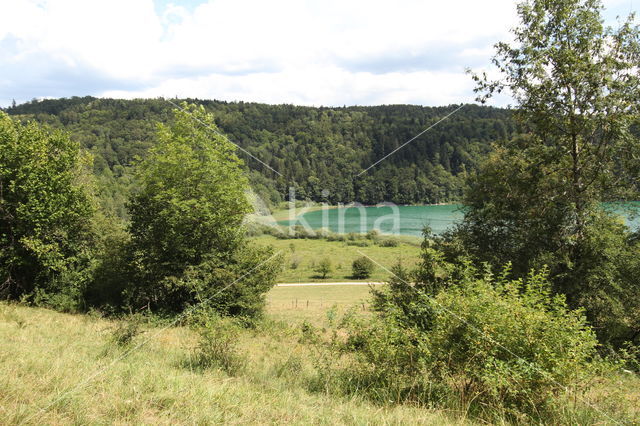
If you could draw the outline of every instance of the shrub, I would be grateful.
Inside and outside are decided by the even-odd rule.
[[[396,247],[400,244],[399,243],[397,239],[390,238],[386,238],[388,239],[383,239],[378,241],[378,245],[381,247]]]
[[[300,328],[301,335],[299,339],[299,343],[320,343],[320,334],[318,329],[312,324],[308,320],[304,320],[301,325]]]
[[[328,235],[327,233],[326,240],[329,241],[337,241],[344,242],[346,239],[346,237],[342,234],[329,233]]]
[[[318,274],[319,274],[322,279],[326,278],[331,272],[332,271],[332,267],[331,260],[328,258],[323,258],[314,269],[314,271]]]
[[[246,234],[244,234],[248,237],[256,237],[265,234],[264,225],[258,223],[252,222],[247,222],[245,225],[245,230]]]
[[[180,279],[168,278],[164,280],[164,290],[172,299],[164,303],[172,303],[176,310],[184,310],[188,305],[189,300],[193,304],[202,303],[216,311],[219,315],[252,318],[257,318],[262,315],[265,304],[265,295],[273,286],[283,263],[281,254],[275,254],[272,248],[245,245],[236,250],[233,254],[222,257],[211,254],[205,257],[200,264],[188,267]]]
[[[348,246],[363,247],[367,247],[370,245],[368,241],[366,240],[357,240],[355,241],[347,241],[346,244]]]
[[[132,344],[136,336],[138,336],[141,332],[142,317],[138,315],[132,315],[127,318],[121,320],[113,330],[108,340],[109,345],[114,345],[121,348],[128,347]]]
[[[290,264],[290,269],[294,270],[298,268],[300,263],[300,261],[297,257],[293,257]]]
[[[231,321],[214,316],[202,320],[196,329],[199,335],[199,340],[192,362],[196,366],[204,369],[215,368],[220,368],[228,374],[232,376],[238,375],[245,367],[246,363],[245,359],[240,353],[238,347],[239,327]]]
[[[315,231],[308,229],[301,225],[296,225],[288,229],[289,236],[290,238],[303,239],[321,239],[323,234],[319,231]]]
[[[630,342],[628,342],[614,354],[614,358],[617,364],[621,366],[623,369],[637,373],[640,373],[640,345],[635,345]]]
[[[330,232],[329,230],[325,228],[322,228],[315,231],[315,238],[318,239],[327,239],[330,234]]]
[[[431,361],[437,368],[433,373],[459,391],[470,401],[506,408],[515,408],[531,414],[552,404],[555,395],[570,386],[575,389],[586,385],[592,371],[588,363],[594,355],[597,342],[594,332],[587,326],[583,311],[569,311],[563,296],[551,296],[549,283],[545,272],[531,275],[525,280],[509,281],[503,278],[494,281],[488,277],[440,293],[432,302],[436,313],[429,343]]]
[[[291,238],[286,231],[281,228],[283,227],[274,227],[270,230],[269,234],[277,238],[278,239],[289,239]]]
[[[353,278],[364,279],[370,277],[375,267],[374,263],[370,259],[366,257],[362,256],[354,260],[352,264],[352,274]]]
[[[373,399],[399,402],[413,400],[423,404],[465,407],[477,413],[486,412],[487,407],[502,414],[536,416],[545,410],[551,410],[558,395],[570,388],[576,392],[585,389],[594,372],[590,362],[594,356],[597,341],[582,312],[569,310],[563,296],[552,296],[546,272],[532,273],[525,279],[511,280],[506,269],[498,278],[486,273],[481,277],[470,275],[451,286],[440,286],[431,294],[426,286],[406,285],[402,291],[413,292],[410,298],[400,292],[398,285],[387,290],[383,303],[377,305],[379,312],[374,320],[352,319],[348,324],[348,337],[344,346],[353,356],[347,367],[337,372],[341,389],[346,392],[365,392]]]
[[[373,229],[366,233],[366,238],[373,241],[377,240],[380,234],[377,230]]]

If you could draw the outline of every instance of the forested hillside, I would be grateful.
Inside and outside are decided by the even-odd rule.
[[[430,107],[403,105],[332,108],[233,102],[189,100],[203,105],[214,114],[218,126],[233,141],[278,172],[279,176],[267,167],[244,153],[238,152],[249,168],[252,187],[268,202],[275,203],[286,199],[290,185],[297,188],[296,198],[335,203],[357,201],[368,205],[386,201],[400,204],[444,202],[460,198],[464,173],[476,167],[478,160],[490,150],[490,144],[510,137],[516,129],[509,110],[468,105],[359,177],[360,172],[454,110],[458,106]],[[75,98],[35,101],[11,107],[6,110],[11,115],[29,118],[69,131],[72,137],[93,153],[95,171],[102,183],[103,198],[110,209],[124,215],[123,202],[129,179],[128,169],[138,157],[144,157],[154,135],[156,123],[170,121],[172,104],[162,99],[122,100],[73,97]]]

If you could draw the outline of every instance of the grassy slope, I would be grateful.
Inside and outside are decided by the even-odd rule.
[[[185,366],[195,339],[189,330],[178,327],[159,332],[158,328],[150,328],[135,341],[140,342],[150,338],[148,343],[124,358],[123,350],[108,344],[110,333],[116,323],[89,316],[61,314],[46,310],[9,305],[0,303],[0,424],[179,424],[242,423],[346,424],[451,423],[453,419],[442,413],[408,406],[380,407],[355,399],[345,399],[308,391],[303,380],[309,369],[310,349],[299,343],[296,335],[284,328],[243,332],[240,345],[250,361],[247,371],[238,377],[230,377],[219,370],[194,371]],[[302,361],[301,368],[287,369],[282,367],[293,357]],[[88,377],[104,369],[103,373],[86,382]]]
[[[241,374],[233,378],[220,370],[194,370],[186,365],[196,341],[192,331],[181,326],[163,330],[149,325],[134,343],[149,342],[127,356],[123,350],[108,343],[116,322],[85,315],[68,315],[47,310],[0,303],[0,424],[108,424],[261,423],[326,424],[434,424],[469,423],[463,416],[404,405],[381,407],[356,398],[345,398],[310,391],[308,387],[314,353],[311,346],[299,342],[299,328],[282,325],[243,331],[240,338],[240,351],[248,358],[248,368]],[[295,325],[306,319],[321,327],[327,325],[327,307],[336,304],[341,311],[353,305],[359,308],[366,301],[368,288],[361,286],[326,287],[275,287],[268,296],[268,316]],[[625,418],[640,420],[640,378],[630,373],[600,377],[587,398],[595,405],[611,413],[625,413]],[[592,421],[608,424],[610,419],[603,417]],[[291,306],[291,301],[296,299],[299,306]]]
[[[316,240],[308,239],[278,239],[274,237],[265,235],[253,239],[257,244],[273,246],[285,255],[284,268],[279,277],[278,282],[293,283],[297,282],[350,281],[354,280],[351,276],[351,263],[363,253],[390,270],[400,259],[406,266],[412,266],[418,261],[420,249],[416,243],[402,242],[398,247],[381,247],[374,245],[366,247],[349,246],[346,242],[332,242],[320,239]],[[324,280],[318,277],[313,266],[324,258],[330,258],[334,271]],[[383,281],[388,279],[389,273],[377,265],[369,281]],[[299,264],[294,270],[290,267],[295,260]]]

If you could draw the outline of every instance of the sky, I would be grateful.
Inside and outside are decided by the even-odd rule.
[[[0,107],[33,99],[92,95],[100,97],[132,98],[160,96],[325,106],[394,104],[445,105],[474,101],[473,84],[465,69],[488,69],[494,43],[509,39],[509,29],[517,24],[514,0],[451,0],[447,1],[387,0],[271,0],[107,0],[0,0]],[[639,0],[605,0],[606,22],[615,24],[615,15],[625,16],[640,4]],[[510,102],[507,97],[494,101],[502,107]]]

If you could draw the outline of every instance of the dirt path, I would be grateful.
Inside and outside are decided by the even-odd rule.
[[[314,283],[280,283],[275,286],[282,287],[286,287],[307,286],[322,286],[345,285],[359,286],[372,285],[380,285],[385,284],[382,282],[318,282]]]

